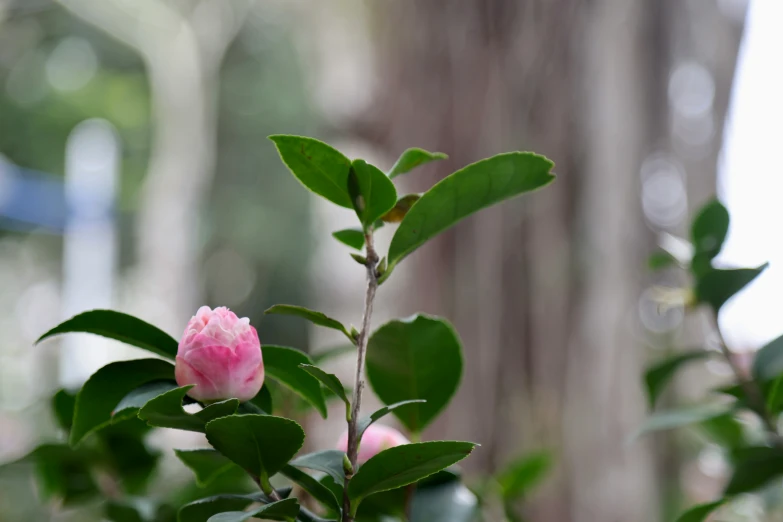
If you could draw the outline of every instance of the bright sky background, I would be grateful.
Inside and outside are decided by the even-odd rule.
[[[730,110],[726,125],[723,156],[719,166],[719,194],[731,213],[731,226],[727,242],[719,260],[727,265],[740,266],[757,266],[769,260],[771,266],[744,292],[726,306],[720,321],[729,345],[738,350],[757,348],[783,333],[783,209],[783,0],[753,0],[750,5],[737,68]]]

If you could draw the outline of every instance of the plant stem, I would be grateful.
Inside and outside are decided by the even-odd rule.
[[[378,285],[376,267],[379,259],[374,248],[372,226],[365,232],[366,252],[366,260],[367,283],[362,324],[357,343],[357,362],[350,418],[348,422],[348,436],[347,455],[353,470],[357,470],[357,459],[359,443],[357,430],[357,426],[361,404],[362,394],[364,386],[364,367],[374,299]],[[348,487],[352,474],[346,470],[343,499],[343,522],[353,522],[348,494]]]
[[[715,330],[717,334],[719,347],[733,373],[738,383],[744,391],[748,402],[747,406],[760,418],[771,441],[777,446],[783,446],[783,441],[780,436],[775,422],[769,412],[764,398],[763,391],[755,380],[746,378],[742,371],[736,363],[731,352],[726,344],[719,325],[717,314],[714,315]]]

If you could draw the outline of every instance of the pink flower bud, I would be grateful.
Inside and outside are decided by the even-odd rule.
[[[411,443],[406,437],[396,429],[387,426],[376,424],[372,424],[367,429],[362,436],[357,459],[359,463],[365,462],[379,453],[389,448]],[[348,434],[346,431],[338,441],[336,448],[347,453]]]
[[[240,318],[223,306],[213,310],[203,305],[189,322],[178,347],[175,369],[176,380],[179,386],[196,384],[187,394],[196,400],[213,401],[234,398],[244,402],[254,397],[262,387],[264,379],[264,369],[260,342],[255,328],[249,324],[249,318]]]

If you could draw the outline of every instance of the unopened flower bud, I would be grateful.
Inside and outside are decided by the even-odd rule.
[[[411,443],[406,437],[396,429],[387,426],[376,424],[372,424],[366,430],[363,435],[360,443],[357,461],[363,463],[384,450],[401,445]],[[346,431],[338,441],[336,448],[347,453],[348,434]]]

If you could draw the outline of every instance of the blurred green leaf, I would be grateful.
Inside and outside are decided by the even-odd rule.
[[[461,343],[453,327],[444,319],[422,315],[417,315],[406,319],[389,321],[374,332],[369,340],[367,352],[367,375],[372,388],[384,404],[389,405],[404,401],[420,399],[427,402],[409,406],[393,412],[410,431],[421,432],[448,403],[458,386],[462,372]]]
[[[653,253],[648,258],[648,268],[653,271],[661,270],[670,266],[677,265],[679,261],[668,252],[662,250]]]
[[[268,387],[266,384],[264,384],[258,394],[252,399],[249,402],[258,407],[265,413],[269,414],[273,414],[273,406],[272,397]]]
[[[290,462],[292,466],[324,472],[334,479],[335,483],[342,485],[345,479],[343,467],[344,452],[337,450],[323,450],[298,457]]]
[[[260,494],[239,495],[231,494],[223,494],[200,499],[189,503],[181,507],[178,514],[178,522],[207,522],[214,515],[229,511],[236,511],[243,510],[252,503],[260,500]]]
[[[282,160],[295,177],[306,187],[317,194],[340,206],[347,208],[353,208],[348,189],[348,177],[351,164],[350,160],[337,150],[324,143],[312,138],[283,135],[274,135],[269,137],[275,144]]]
[[[353,341],[352,337],[343,324],[336,320],[331,318],[320,312],[314,311],[303,307],[292,305],[274,305],[266,310],[264,314],[291,315],[306,319],[314,324],[336,330],[342,332],[349,340]]]
[[[681,515],[678,518],[676,522],[702,522],[706,520],[708,516],[725,503],[728,499],[720,499],[720,500],[704,504],[696,505],[689,509]]]
[[[416,482],[465,458],[472,452],[476,444],[468,442],[452,441],[431,441],[433,442],[413,443],[389,448],[377,454],[362,465],[349,482],[348,493],[351,500],[352,515],[356,515],[356,510],[363,499],[372,494],[401,487]]]
[[[244,511],[235,511],[222,513],[214,515],[208,519],[208,522],[243,522],[253,518],[257,518],[267,520],[280,520],[288,522],[293,522],[299,513],[300,507],[297,499],[292,498],[282,500],[264,505],[246,512]]]
[[[783,475],[783,449],[767,447],[752,447],[739,450],[732,456],[735,464],[733,474],[724,492],[725,496],[730,496],[753,491],[765,485],[772,480]]]
[[[165,504],[158,504],[148,498],[135,497],[120,499],[111,499],[106,502],[104,509],[104,514],[107,519],[112,522],[175,522],[176,516],[171,507]]]
[[[314,498],[327,508],[336,513],[341,513],[341,499],[337,499],[332,491],[310,475],[302,471],[291,465],[287,465],[282,468],[281,473],[309,493]]]
[[[754,378],[760,381],[765,381],[772,380],[783,374],[783,334],[781,336],[771,341],[757,351],[753,362],[752,371]]]
[[[542,156],[530,153],[517,152],[498,155],[470,165],[450,175],[429,189],[405,216],[393,237],[388,256],[390,268],[427,241],[472,213],[520,194],[545,186],[555,178],[550,173],[553,163]]]
[[[691,240],[694,247],[694,255],[691,264],[691,269],[697,277],[711,270],[711,261],[720,252],[729,228],[729,214],[725,207],[717,200],[713,200],[702,207],[691,227]]]
[[[53,328],[44,334],[37,340],[36,344],[48,338],[65,333],[90,333],[113,339],[144,349],[172,360],[177,356],[178,342],[160,329],[141,320],[129,315],[109,310],[92,310],[77,315]]]
[[[746,444],[744,431],[741,423],[730,413],[707,419],[702,422],[702,426],[707,433],[717,442],[727,448],[732,449],[737,449],[742,447]]]
[[[648,368],[645,374],[644,378],[647,390],[649,404],[651,408],[655,406],[656,401],[668,383],[682,366],[689,362],[703,359],[709,357],[710,352],[703,350],[694,350],[676,354],[665,359]]]
[[[350,228],[331,233],[333,237],[344,244],[356,250],[360,250],[364,247],[365,239],[364,232],[362,229],[354,228]]]
[[[239,404],[238,399],[230,399],[214,403],[193,414],[186,412],[183,408],[183,398],[194,385],[177,388],[156,397],[146,403],[139,411],[138,416],[152,426],[199,432],[203,433],[208,422],[214,419],[234,414]]]
[[[417,487],[411,506],[411,522],[471,522],[476,521],[479,510],[479,503],[476,495],[460,482],[455,481],[449,483],[427,488]]]
[[[77,396],[72,430],[70,436],[71,445],[76,445],[88,434],[110,423],[112,413],[119,402],[131,391],[148,382],[174,378],[174,365],[159,359],[139,359],[141,360],[122,361],[108,364],[93,374],[84,385]]]
[[[695,292],[698,302],[711,305],[716,314],[726,301],[727,301],[751,282],[762,272],[767,268],[768,264],[765,264],[757,268],[731,269],[727,270],[721,269],[711,269],[702,274],[698,279],[696,285]]]
[[[333,374],[329,373],[314,365],[306,364],[299,364],[300,367],[318,380],[346,404],[346,415],[350,410],[350,401],[346,395],[344,387],[338,377]]]
[[[366,229],[394,207],[397,201],[397,194],[394,185],[386,175],[376,167],[362,160],[358,159],[353,161],[348,180],[348,188],[354,208],[360,221]]]
[[[402,220],[415,203],[421,198],[421,194],[408,194],[398,199],[394,207],[382,216],[382,220],[387,223],[400,223]]]
[[[175,449],[174,452],[184,465],[191,469],[196,477],[196,481],[199,486],[204,487],[208,485],[221,475],[237,467],[233,462],[219,452],[213,449],[206,449],[184,450]]]
[[[312,354],[312,358],[316,365],[320,365],[327,360],[339,357],[346,354],[355,353],[356,349],[356,346],[352,344],[347,344],[345,345],[337,346]]]
[[[102,451],[102,460],[99,465],[104,469],[109,469],[112,474],[126,493],[137,495],[143,493],[156,469],[160,456],[159,452],[148,447],[144,440],[149,429],[141,420],[135,418],[118,425],[111,425],[104,428],[98,433],[97,440]]]
[[[69,392],[61,388],[52,398],[52,409],[58,424],[61,428],[67,432],[71,429],[73,421],[76,399],[76,395]]]
[[[426,402],[426,400],[420,399],[415,399],[413,400],[408,400],[395,403],[381,408],[377,410],[369,416],[360,419],[357,424],[358,439],[361,440],[364,433],[369,426],[386,415],[392,412],[398,408],[407,405]]]
[[[301,427],[294,421],[280,417],[265,415],[233,415],[209,421],[206,426],[207,439],[212,446],[235,463],[247,471],[259,481],[264,491],[270,488],[269,478],[280,470],[302,447],[305,435]]]
[[[501,487],[504,499],[509,500],[525,496],[535,487],[538,486],[550,470],[553,464],[553,459],[551,453],[542,451],[523,456],[512,462],[498,474],[497,480]]]
[[[266,374],[289,388],[315,407],[324,419],[328,416],[325,399],[319,381],[299,365],[305,364],[312,365],[312,361],[307,354],[291,348],[273,345],[265,345],[262,349]]]
[[[730,406],[718,404],[705,404],[679,409],[660,412],[653,414],[646,419],[633,438],[635,438],[645,433],[672,429],[703,422],[716,417],[727,414],[732,409]]]
[[[96,458],[92,451],[84,448],[73,448],[65,444],[41,444],[27,457],[35,462],[37,480],[43,497],[60,499],[65,506],[80,504],[100,494],[91,472],[91,464]]]
[[[420,148],[409,148],[403,152],[387,175],[390,179],[402,174],[408,173],[416,167],[432,161],[447,159],[448,157],[446,154],[438,152],[432,153]]]
[[[116,423],[136,416],[139,409],[143,407],[148,401],[167,392],[177,388],[176,381],[154,381],[145,384],[128,393],[118,404],[112,413],[112,422]]]

